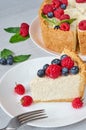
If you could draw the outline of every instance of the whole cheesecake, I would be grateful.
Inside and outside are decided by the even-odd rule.
[[[58,53],[60,53],[62,52],[64,48],[66,48],[73,51],[77,51],[77,48],[79,48],[79,53],[86,55],[86,34],[85,36],[86,30],[86,17],[85,13],[86,7],[84,8],[82,7],[86,5],[86,0],[83,0],[84,2],[77,0],[44,0],[39,10],[39,16],[41,31],[41,33],[45,47],[49,49]],[[78,24],[83,21],[84,19],[84,23],[82,24]],[[80,18],[81,16],[82,18],[82,19]],[[78,29],[79,27],[79,31]]]
[[[66,49],[64,49],[64,51],[60,59],[53,59],[51,62],[51,64],[46,63],[46,65],[43,65],[48,67],[43,67],[43,69],[37,71],[41,73],[37,73],[37,75],[30,83],[30,87],[32,95],[34,102],[64,102],[62,101],[70,102],[75,98],[77,97],[82,98],[84,94],[86,81],[86,70],[85,65],[78,55],[76,53]],[[43,72],[44,70],[44,74]]]

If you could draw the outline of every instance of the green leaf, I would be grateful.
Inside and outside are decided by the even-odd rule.
[[[22,62],[28,59],[31,55],[29,54],[27,55],[22,55],[14,56],[14,62],[18,63],[16,62]]]
[[[27,37],[23,37],[18,33],[17,33],[11,37],[9,41],[11,43],[17,43],[18,42],[27,40],[30,36],[28,35]]]
[[[47,15],[42,14],[42,17],[48,22],[52,25],[57,25],[57,20],[54,18],[51,19],[46,16]]]
[[[71,18],[73,19],[68,19],[60,21],[59,24],[59,25],[66,22],[66,23],[70,24],[74,22],[76,19],[77,18]]]
[[[19,33],[20,27],[11,27],[7,28],[4,28],[5,31],[11,33]]]
[[[7,58],[8,56],[13,54],[13,52],[11,50],[7,49],[3,49],[0,53],[0,57],[3,58]]]
[[[61,24],[66,22],[66,23],[70,24],[76,20],[76,18],[69,19],[58,21],[54,18],[51,19],[46,16],[47,15],[42,14],[42,16],[46,21],[54,26],[61,25]]]

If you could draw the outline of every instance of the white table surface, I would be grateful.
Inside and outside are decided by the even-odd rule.
[[[38,13],[38,9],[42,1],[43,0],[0,0],[0,50],[7,48],[13,51],[16,55],[21,54],[31,54],[31,58],[41,57],[46,56],[50,56],[51,54],[45,52],[37,47],[31,40],[32,39],[27,40],[27,41],[16,44],[10,44],[9,41],[10,35],[2,30],[4,29],[2,28],[14,26],[19,26],[22,22],[26,22],[30,24],[31,24],[32,20],[36,17]],[[59,128],[49,128],[52,130],[83,130],[81,129],[85,130],[86,128],[86,120],[85,120],[78,123],[72,125]],[[0,107],[0,128],[4,127],[8,122],[10,119],[10,118]],[[4,66],[0,65],[0,78],[10,69],[16,65],[10,66]],[[24,126],[18,129],[21,130],[45,130],[43,129],[48,130],[50,129],[46,128],[37,128],[29,126]]]

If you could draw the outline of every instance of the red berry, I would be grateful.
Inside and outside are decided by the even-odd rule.
[[[31,96],[25,95],[27,96],[23,96],[21,99],[21,105],[25,107],[30,106],[32,104],[33,100]]]
[[[28,30],[29,29],[29,25],[26,23],[22,23],[20,27],[21,28],[26,28]]]
[[[20,27],[20,35],[24,37],[25,37],[29,35],[29,25],[26,23],[22,23]]]
[[[54,16],[59,19],[60,19],[61,15],[65,14],[64,13],[64,10],[62,9],[58,9],[54,11]]]
[[[51,78],[54,78],[52,79],[56,78],[61,75],[61,66],[54,64],[52,64],[48,66],[45,72],[45,74]]]
[[[60,20],[70,19],[70,16],[67,14],[63,14],[62,16],[61,14]]]
[[[72,104],[73,108],[77,108],[75,109],[80,108],[83,106],[83,102],[82,102],[81,98],[77,97],[78,98],[73,99]]]
[[[70,57],[66,57],[62,59],[61,64],[62,67],[66,67],[66,68],[70,69],[74,66],[74,62]]]
[[[61,3],[67,5],[68,5],[68,0],[61,0]]]
[[[17,84],[14,89],[14,90],[17,94],[22,95],[25,93],[25,87],[21,84]]]
[[[53,4],[55,8],[59,8],[61,4],[61,1],[59,0],[52,0],[52,4]]]
[[[79,24],[80,25],[78,25],[80,30],[86,30],[86,20],[82,20]]]
[[[28,36],[29,35],[29,31],[25,28],[20,28],[20,35],[24,37]]]
[[[62,23],[60,26],[60,30],[67,31],[71,30],[70,29],[70,25],[67,23]]]
[[[47,15],[49,12],[53,12],[53,8],[51,4],[46,4],[45,6],[44,4],[43,11],[42,9],[43,14]]]
[[[82,3],[86,2],[86,0],[76,0],[77,3]]]

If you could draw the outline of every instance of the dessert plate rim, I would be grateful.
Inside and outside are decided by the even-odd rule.
[[[53,58],[59,58],[59,56],[53,56],[49,57],[44,57],[32,59],[29,59],[29,60],[19,64],[14,67],[7,72],[5,74],[0,80],[0,105],[3,110],[11,117],[13,117],[19,114],[29,111],[40,109],[44,109],[48,116],[48,118],[34,121],[32,122],[27,123],[27,125],[39,127],[45,127],[50,128],[66,126],[79,122],[85,119],[86,117],[86,105],[84,105],[81,109],[77,109],[77,110],[72,108],[71,103],[61,102],[55,103],[57,102],[47,103],[33,103],[31,106],[27,107],[23,107],[20,102],[20,100],[22,96],[18,96],[14,91],[15,82],[20,83],[24,85],[25,85],[27,91],[26,91],[25,95],[30,94],[29,87],[29,83],[36,75],[37,70],[43,66],[44,64],[49,63],[50,63]],[[35,63],[35,67],[34,65]]]

